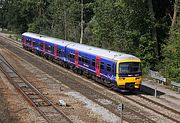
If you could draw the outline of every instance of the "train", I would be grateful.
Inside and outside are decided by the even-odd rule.
[[[22,47],[27,50],[32,52],[49,60],[55,61],[57,63],[62,66],[72,70],[81,75],[82,74],[87,76],[87,77],[99,82],[109,87],[115,89],[113,88],[127,90],[139,90],[141,85],[142,79],[142,75],[141,60],[135,56],[128,54],[104,49],[86,45],[64,40],[43,35],[29,32],[26,32],[22,34]]]

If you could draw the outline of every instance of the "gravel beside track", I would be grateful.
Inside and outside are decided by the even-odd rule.
[[[33,86],[25,79],[9,64],[4,57],[0,54],[0,70],[4,72],[4,73],[7,77],[17,89],[19,91],[23,94],[23,95],[28,101],[33,106],[34,106],[37,111],[46,119],[48,123],[65,122],[65,123],[72,122],[69,118],[68,116],[67,116],[54,105],[53,106],[52,102],[48,99],[42,94]]]
[[[8,107],[7,100],[5,96],[4,97],[5,92],[7,89],[3,84],[2,79],[2,75],[0,78],[0,123],[9,123],[15,121],[18,121],[16,115],[12,115],[11,112],[11,111]],[[0,76],[2,74],[0,71]],[[16,123],[18,122],[14,122]]]
[[[35,122],[42,123],[46,123],[46,121],[41,117],[37,111],[33,108],[29,104],[24,98],[23,96],[19,94],[19,93],[14,87],[8,80],[6,76],[0,71],[0,88],[1,86],[0,93],[0,123],[30,123]],[[1,49],[0,51],[1,53]]]

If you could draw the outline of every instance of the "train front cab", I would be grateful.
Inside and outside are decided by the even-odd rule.
[[[137,89],[137,90],[140,89],[141,81],[142,83],[142,71],[140,62],[142,61],[138,60],[123,60],[122,62],[122,60],[117,62],[116,73],[116,78],[117,84],[119,88],[124,89],[130,90]]]

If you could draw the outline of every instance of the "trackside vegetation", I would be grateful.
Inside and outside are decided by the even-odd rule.
[[[81,32],[81,26],[83,23],[83,43],[103,48],[127,53],[132,54],[142,59],[145,72],[151,69],[159,72],[170,80],[180,83],[180,11],[180,2],[177,0],[0,0],[0,27],[2,30],[7,29],[10,31],[20,34],[27,31],[42,34],[76,42],[80,42]],[[83,4],[83,21],[81,21],[82,6]]]

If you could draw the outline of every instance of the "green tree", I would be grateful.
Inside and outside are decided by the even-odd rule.
[[[173,30],[172,30],[170,38],[167,44],[167,45],[164,46],[163,52],[163,56],[165,57],[163,61],[162,66],[163,69],[161,69],[162,73],[164,73],[165,76],[176,82],[179,82],[180,84],[180,49],[179,51],[180,47],[180,28],[177,29]]]
[[[12,31],[20,33],[24,32],[28,30],[28,24],[33,22],[35,16],[36,16],[37,11],[36,10],[36,1],[34,0],[6,0],[4,5],[3,8],[5,11],[3,12],[5,16],[4,16],[3,20],[5,24],[6,28],[7,28]]]
[[[26,4],[29,5],[24,7],[26,8],[30,8],[30,11],[34,14],[31,16],[30,17],[34,20],[32,21],[28,23],[27,22],[28,27],[28,31],[37,33],[46,34],[50,34],[47,32],[51,32],[47,30],[50,30],[49,26],[50,24],[49,19],[50,15],[49,17],[48,7],[50,6],[50,1],[48,0],[42,0],[34,1],[36,0],[30,1],[32,0],[26,2],[30,2]],[[34,9],[31,9],[32,8]]]
[[[174,81],[180,83],[180,49],[179,51],[180,47],[180,1],[176,0],[176,2],[174,4],[174,11],[172,16],[173,16],[172,20],[170,36],[166,45],[164,45],[163,52],[164,59],[161,66],[161,72],[168,78],[172,81]]]
[[[179,36],[178,30],[173,28],[173,26],[177,28],[176,23],[180,23],[176,20],[177,18],[179,5],[178,0],[176,0],[176,5],[174,0],[154,1],[156,0],[105,0],[83,0],[84,11],[83,12],[83,19],[84,21],[83,26],[84,36],[83,43],[84,43],[112,50],[129,53],[137,56],[143,60],[146,67],[147,66],[151,69],[158,70],[161,68],[156,65],[168,62],[168,54],[172,52],[170,48],[174,46],[175,40],[175,36],[173,35]],[[81,0],[34,0],[4,0],[0,4],[0,27],[7,28],[12,31],[20,33],[27,31],[43,34],[63,39],[68,40],[79,42],[80,37],[81,13]],[[165,70],[165,72],[169,77],[173,77]],[[175,62],[177,57],[172,55]],[[170,27],[172,27],[173,32],[172,30],[169,34]],[[173,67],[173,64],[169,66]],[[162,67],[160,67],[164,69],[166,68]]]
[[[152,68],[155,61],[155,53],[153,50],[155,43],[152,39],[151,34],[151,30],[154,24],[151,20],[148,8],[147,9],[147,4],[145,1],[141,0],[137,1],[131,0],[127,1],[123,0],[117,0],[113,1],[109,0],[103,2],[103,0],[97,0],[95,6],[94,10],[95,14],[95,19],[93,22],[93,26],[92,30],[94,37],[95,43],[93,43],[97,46],[114,50],[133,54],[140,57],[142,59],[148,64],[151,64]]]
[[[50,27],[51,33],[53,36],[68,40],[72,40],[77,41],[79,40],[80,32],[80,3],[76,1],[72,0],[65,1],[63,0],[54,0],[56,1],[52,1],[50,6],[49,6],[48,10],[50,14],[50,18],[49,20],[51,23]]]

